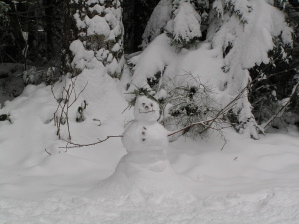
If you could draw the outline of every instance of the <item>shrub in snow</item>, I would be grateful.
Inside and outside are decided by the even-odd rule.
[[[207,85],[202,83],[198,78],[193,75],[189,73],[190,74],[185,74],[183,78],[179,82],[169,85],[165,86],[167,95],[161,97],[163,105],[163,122],[167,128],[173,130],[188,126],[189,126],[200,121],[205,121],[212,118],[215,118],[218,112],[215,99],[213,99],[213,92],[212,88]],[[202,125],[196,125],[186,129],[180,134],[186,135],[192,137],[197,137],[202,134],[207,130],[206,126]]]
[[[0,98],[0,102],[1,104],[5,102],[6,100],[10,100],[15,97],[19,96],[22,92],[24,88],[24,82],[22,78],[22,74],[24,70],[24,66],[22,64],[12,63],[3,63],[1,64],[0,65],[0,91],[1,95]]]
[[[122,17],[121,0],[115,0],[111,1],[105,0],[101,1],[85,0],[79,0],[77,1],[69,0],[67,9],[68,23],[70,30],[66,30],[66,37],[68,38],[64,53],[63,62],[65,72],[69,72],[74,76],[79,75],[84,68],[90,69],[106,67],[108,73],[113,77],[119,78],[124,65],[123,50],[123,30]]]
[[[208,128],[204,125],[192,125],[200,121],[205,121],[209,119],[215,118],[219,111],[215,108],[217,103],[213,97],[214,92],[207,84],[203,84],[198,78],[189,73],[184,75],[184,77],[175,77],[179,81],[170,82],[161,86],[160,87],[156,81],[162,77],[158,77],[155,79],[148,79],[149,85],[150,88],[137,88],[132,92],[128,93],[135,96],[130,103],[131,107],[135,105],[138,96],[143,95],[159,104],[161,114],[157,119],[169,130],[176,130],[184,127],[191,126],[178,134],[181,135],[181,134],[195,138],[204,133]],[[220,131],[221,129],[219,122],[218,121],[209,127],[213,128],[217,125]]]

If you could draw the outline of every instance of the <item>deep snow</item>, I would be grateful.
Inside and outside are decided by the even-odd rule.
[[[132,195],[112,200],[101,199],[99,185],[100,181],[111,175],[125,151],[120,138],[110,139],[100,144],[84,148],[64,149],[66,143],[58,139],[52,118],[57,106],[49,86],[27,86],[23,94],[14,100],[7,103],[0,113],[10,113],[13,124],[6,121],[0,123],[0,223],[64,223],[122,223],[226,223],[297,224],[299,219],[299,133],[294,127],[290,127],[288,133],[284,130],[267,134],[257,141],[236,133],[232,130],[224,129],[227,142],[222,151],[223,142],[216,133],[211,133],[209,138],[201,139],[195,141],[181,137],[178,141],[171,143],[167,150],[167,156],[173,168],[181,177],[188,190],[194,194],[195,198],[182,197],[180,201],[169,198],[154,198],[149,194]],[[81,90],[88,80],[88,85],[70,111],[70,126],[73,141],[79,143],[91,143],[103,139],[108,135],[121,135],[125,125],[133,119],[132,110],[122,111],[128,106],[120,90],[121,84],[107,75],[85,70],[76,81],[77,93]],[[89,103],[85,112],[86,121],[80,123],[75,123],[76,111],[84,98]],[[63,82],[54,87],[55,94],[60,94]],[[66,126],[63,126],[62,135],[67,138]],[[94,118],[102,120],[100,125]]]

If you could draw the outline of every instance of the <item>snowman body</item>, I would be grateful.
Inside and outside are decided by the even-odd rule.
[[[128,153],[121,159],[116,168],[114,173],[107,179],[103,181],[101,187],[105,195],[111,194],[116,195],[123,195],[131,192],[143,192],[143,194],[158,195],[163,195],[168,194],[174,191],[178,192],[182,190],[181,182],[176,174],[171,167],[169,162],[166,157],[166,149],[168,145],[167,130],[160,124],[157,121],[159,117],[159,107],[156,102],[144,96],[141,96],[137,98],[134,110],[135,121],[128,126],[123,133],[122,142]]]
[[[164,151],[168,145],[167,132],[165,128],[157,122],[135,121],[124,131],[122,139],[122,142],[126,149],[128,153],[133,152],[157,151]]]
[[[135,105],[134,112],[135,121],[128,127],[124,130],[122,141],[124,146],[128,152],[135,152],[158,151],[165,151],[165,148],[168,146],[167,131],[164,127],[157,122],[159,115],[159,108],[158,104],[154,101],[144,96],[142,96],[137,98]]]

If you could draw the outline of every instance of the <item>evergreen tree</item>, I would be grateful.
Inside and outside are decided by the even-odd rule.
[[[251,69],[250,72],[251,77],[254,78],[263,74],[265,78],[254,84],[249,98],[253,106],[253,113],[259,123],[267,122],[283,105],[285,101],[289,98],[293,91],[294,87],[299,81],[297,77],[299,62],[299,50],[298,52],[299,41],[298,37],[299,33],[298,23],[299,19],[299,9],[293,6],[299,6],[299,3],[295,1],[275,1],[274,5],[285,12],[287,21],[294,30],[294,37],[292,45],[288,45],[284,44],[283,38],[282,34],[274,38],[274,48],[268,54],[271,61],[267,64],[262,63],[262,64]],[[295,96],[293,101],[291,103],[288,112],[290,113],[285,113],[271,123],[273,127],[278,128],[285,125],[285,123],[294,123],[299,121],[299,105],[298,96]]]
[[[46,34],[47,46],[47,57],[55,60],[55,64],[56,63],[60,64],[60,56],[62,47],[63,33],[63,27],[64,23],[63,16],[63,1],[55,0],[44,0],[45,14],[45,20],[44,24]]]
[[[196,1],[198,0],[172,0],[172,11],[171,20],[168,21],[165,30],[167,34],[172,40],[172,44],[176,46],[179,50],[183,48],[189,49],[194,46],[198,44],[202,35],[201,25],[202,21],[206,19],[207,15],[206,11],[209,7],[208,1],[204,0]]]
[[[172,8],[172,0],[161,0],[155,8],[149,19],[149,20],[142,36],[142,49],[144,49],[159,35],[164,32],[165,27],[167,23],[167,22],[171,20]]]
[[[65,3],[65,16],[64,39],[65,37],[63,60],[63,70],[66,74],[68,72],[75,76],[81,73],[84,68],[91,69],[105,66],[109,75],[119,78],[124,65],[123,46],[123,34],[122,13],[121,0],[80,0],[76,1],[68,0]]]
[[[28,62],[30,66],[43,66],[48,63],[51,59],[59,57],[60,51],[61,36],[62,30],[62,7],[61,9],[62,2],[57,0],[45,0],[41,1],[35,0],[11,1],[5,0],[7,1],[0,1],[0,16],[2,19],[0,23],[1,44],[0,49],[2,51],[1,55],[6,62],[22,62],[26,66]],[[60,34],[60,38],[55,38]]]
[[[227,74],[226,79],[223,85],[222,91],[227,93],[233,97],[244,91],[243,96],[237,102],[230,114],[230,118],[238,124],[234,127],[241,133],[248,132],[250,136],[256,139],[258,138],[257,131],[259,128],[251,111],[252,107],[248,100],[248,90],[250,89],[248,85],[251,79],[248,68],[249,69],[262,63],[269,64],[271,59],[268,55],[268,51],[273,50],[275,44],[274,40],[280,37],[284,45],[292,44],[291,32],[293,32],[285,22],[285,18],[282,12],[275,8],[264,0],[255,1],[239,0],[217,0],[213,2],[213,9],[210,14],[211,25],[208,32],[208,38],[212,43],[212,47],[218,50],[219,54],[224,58],[223,71]],[[229,102],[222,101],[226,104]]]

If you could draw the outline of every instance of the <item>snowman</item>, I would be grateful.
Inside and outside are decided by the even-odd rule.
[[[134,109],[134,113],[135,121],[129,126],[125,130],[123,134],[122,142],[128,153],[128,157],[130,157],[131,162],[133,158],[138,157],[135,162],[143,162],[149,165],[146,169],[152,170],[159,169],[161,170],[165,164],[166,156],[166,149],[168,145],[168,141],[167,137],[168,131],[160,124],[157,121],[160,115],[158,103],[150,99],[145,96],[139,96],[136,100]]]
[[[121,159],[116,168],[114,173],[108,178],[103,180],[99,189],[104,195],[108,195],[121,196],[131,194],[151,195],[154,198],[159,198],[164,197],[167,195],[172,197],[174,192],[176,193],[184,191],[181,182],[180,177],[175,173],[166,157],[166,151],[168,144],[168,131],[160,124],[157,121],[160,115],[158,103],[151,99],[145,96],[137,97],[134,109],[134,115],[135,119],[125,130],[122,138],[122,142],[128,153]]]

